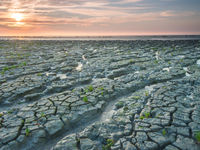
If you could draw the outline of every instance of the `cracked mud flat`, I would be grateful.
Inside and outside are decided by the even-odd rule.
[[[200,132],[200,41],[196,40],[188,40],[183,41],[0,41],[0,150],[36,150],[109,150],[162,150],[200,150],[200,145],[196,135]]]

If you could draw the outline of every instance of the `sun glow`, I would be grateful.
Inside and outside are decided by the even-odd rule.
[[[19,22],[24,18],[22,14],[20,13],[14,13],[11,15],[11,19],[12,18]]]

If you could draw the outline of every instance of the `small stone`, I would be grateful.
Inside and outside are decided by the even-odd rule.
[[[142,142],[147,140],[148,138],[145,132],[137,132],[136,136],[135,137],[137,140],[137,142]]]
[[[168,145],[168,146],[163,149],[165,150],[179,150],[179,149],[171,145]]]
[[[80,146],[81,150],[91,150],[92,149],[94,145],[92,140],[88,139],[81,139],[80,142]]]
[[[148,133],[149,137],[154,141],[158,143],[160,146],[168,144],[170,144],[173,139],[173,137],[170,137],[164,136],[160,133],[152,132],[153,133]]]
[[[50,135],[53,135],[62,129],[64,125],[62,121],[59,119],[57,120],[48,121],[45,125],[46,129]]]
[[[149,141],[145,141],[144,144],[148,150],[153,149],[158,149],[158,145],[156,143]]]
[[[127,141],[123,143],[123,146],[124,150],[137,150],[137,148],[132,144],[128,141]]]
[[[59,141],[53,148],[53,150],[78,150],[77,146],[76,135],[74,134],[71,135],[66,137]]]

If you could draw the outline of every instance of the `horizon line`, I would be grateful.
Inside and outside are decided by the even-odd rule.
[[[146,34],[140,35],[142,34],[138,34],[134,35],[60,35],[62,36],[56,35],[46,35],[42,36],[38,35],[39,36],[35,35],[21,35],[23,36],[19,35],[6,35],[0,36],[1,37],[31,37],[35,38],[34,37],[38,38],[39,37],[58,38],[77,37],[126,37],[139,36],[137,37],[142,36],[148,36],[146,37],[155,36],[200,36],[200,34]]]

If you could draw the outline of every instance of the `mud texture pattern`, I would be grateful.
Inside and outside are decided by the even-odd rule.
[[[19,41],[11,41],[1,40],[0,46],[0,150],[7,150],[90,150],[183,150],[200,150],[200,41],[196,40],[174,41]]]

